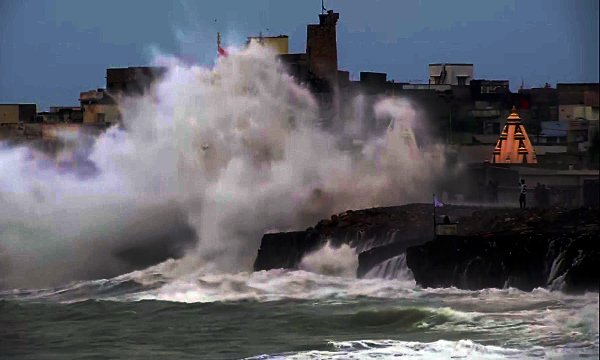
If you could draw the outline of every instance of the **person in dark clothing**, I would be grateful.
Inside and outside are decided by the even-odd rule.
[[[526,187],[525,180],[523,179],[521,179],[521,181],[519,185],[520,187],[520,193],[519,200],[520,208],[522,209],[526,209]]]
[[[446,215],[443,220],[443,224],[450,224],[450,220],[448,216]]]

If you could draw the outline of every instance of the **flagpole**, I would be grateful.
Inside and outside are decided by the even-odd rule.
[[[436,232],[436,227],[435,206],[436,208],[435,199],[435,194],[433,194],[433,206],[434,204],[433,213],[433,221],[434,239],[435,239],[437,235]]]

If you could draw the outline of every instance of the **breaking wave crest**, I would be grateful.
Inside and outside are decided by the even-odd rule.
[[[347,243],[335,248],[330,241],[318,250],[304,256],[298,268],[308,271],[330,276],[355,277],[358,266],[358,255]]]
[[[271,355],[264,355],[248,358],[246,360],[270,360],[323,359],[335,360],[340,359],[396,359],[400,357],[407,357],[413,359],[425,359],[429,360],[444,359],[479,359],[483,360],[490,359],[543,359],[575,355],[584,359],[585,354],[577,353],[567,348],[546,349],[539,347],[525,350],[505,348],[497,346],[484,345],[468,340],[451,341],[443,340],[427,343],[412,341],[382,340],[357,340],[359,341],[329,342],[331,349],[326,351],[306,351],[302,352]],[[595,355],[591,351],[589,355]]]

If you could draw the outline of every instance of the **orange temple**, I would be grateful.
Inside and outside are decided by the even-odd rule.
[[[492,163],[537,163],[536,155],[531,143],[515,107],[513,106],[511,113],[507,120],[496,146],[493,152]]]

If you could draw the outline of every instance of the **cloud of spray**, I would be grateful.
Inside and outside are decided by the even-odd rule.
[[[388,99],[375,104],[375,112],[379,119],[395,123],[385,135],[369,140],[359,156],[336,148],[337,140],[345,134],[324,132],[317,127],[318,104],[307,90],[287,75],[273,53],[257,45],[253,45],[219,60],[213,70],[185,65],[170,57],[159,57],[157,64],[169,68],[165,78],[146,96],[122,100],[125,131],[113,127],[97,139],[89,156],[97,170],[97,176],[85,180],[73,175],[27,166],[25,148],[13,149],[0,154],[1,173],[0,248],[12,264],[21,263],[17,259],[26,255],[35,260],[12,268],[10,284],[32,284],[32,268],[41,271],[56,263],[61,263],[61,271],[45,271],[47,280],[62,281],[76,279],[81,268],[97,263],[110,266],[107,259],[116,247],[132,241],[142,242],[157,230],[151,224],[165,215],[175,216],[173,228],[165,224],[168,231],[177,232],[184,222],[195,230],[199,242],[196,250],[180,262],[180,272],[201,267],[222,271],[250,270],[263,233],[267,229],[289,230],[306,227],[323,217],[346,209],[398,204],[428,199],[430,182],[442,164],[421,155],[405,135],[415,116],[415,110],[404,100]],[[107,254],[96,261],[97,252]],[[91,271],[90,277],[103,275]]]
[[[299,266],[300,269],[324,275],[343,277],[356,277],[356,273],[358,266],[358,256],[353,249],[346,244],[343,244],[337,248],[333,247],[329,241],[325,246],[316,251],[304,256]]]

